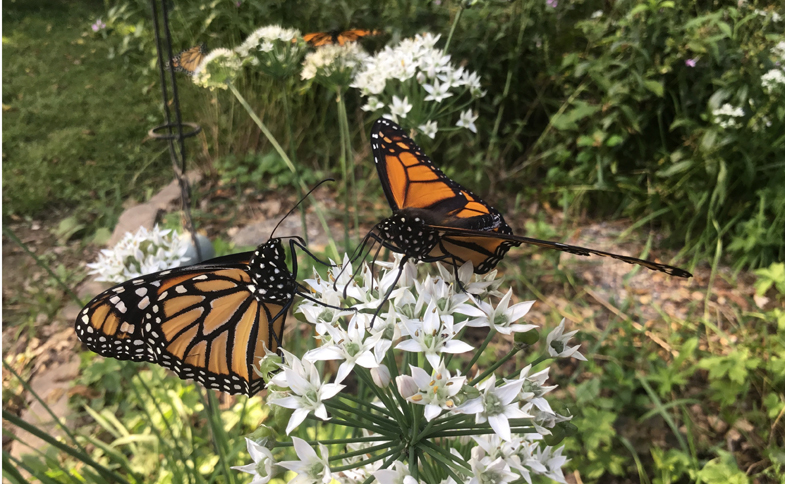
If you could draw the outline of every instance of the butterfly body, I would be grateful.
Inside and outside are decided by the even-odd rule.
[[[159,364],[174,371],[180,378],[197,380],[206,387],[234,394],[254,395],[264,387],[264,383],[253,367],[265,353],[265,347],[273,352],[280,346],[285,320],[285,313],[292,304],[296,289],[295,278],[286,265],[284,249],[280,239],[271,239],[254,251],[214,259],[197,265],[172,269],[139,277],[109,289],[95,298],[80,312],[75,324],[76,335],[89,349],[101,355],[123,360],[144,361]]]
[[[691,277],[690,273],[676,267],[598,250],[515,235],[500,213],[493,207],[443,173],[401,127],[389,120],[382,118],[374,123],[371,133],[371,142],[374,160],[386,197],[394,215],[378,224],[369,237],[378,241],[391,250],[405,255],[409,258],[427,262],[443,260],[457,267],[467,261],[472,261],[475,273],[482,274],[492,270],[511,248],[526,244],[584,256],[595,255],[609,257],[681,277]],[[418,240],[416,235],[421,233],[427,238]]]

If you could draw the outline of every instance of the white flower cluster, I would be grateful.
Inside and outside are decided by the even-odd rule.
[[[198,85],[213,90],[216,88],[223,89],[227,89],[229,84],[235,79],[242,65],[242,61],[233,50],[222,48],[218,48],[211,51],[204,58],[194,72],[193,77],[193,82]]]
[[[302,35],[298,29],[283,28],[278,25],[269,25],[258,29],[251,33],[242,44],[235,49],[238,54],[242,57],[249,57],[254,51],[271,52],[274,50],[276,41],[292,43]]]
[[[771,69],[761,77],[761,84],[764,89],[770,94],[779,89],[785,86],[785,72],[780,69]]]
[[[355,279],[347,256],[342,264],[331,269],[327,280],[314,271],[314,278],[306,280],[315,301],[305,301],[297,310],[313,325],[319,345],[301,358],[285,351],[280,373],[269,380],[270,395],[267,403],[294,410],[285,431],[291,434],[310,414],[328,421],[328,412],[347,410],[346,402],[362,403],[343,393],[345,379],[354,372],[359,379],[376,384],[379,401],[365,403],[362,412],[373,422],[381,422],[377,428],[399,425],[393,415],[402,415],[421,405],[426,427],[424,440],[449,437],[450,433],[428,436],[427,429],[438,428],[444,433],[460,427],[441,424],[447,419],[461,419],[468,428],[485,428],[490,430],[471,435],[477,446],[467,461],[452,450],[454,457],[469,464],[475,477],[461,482],[485,482],[481,478],[499,477],[495,482],[510,482],[537,473],[565,483],[561,468],[568,459],[542,441],[556,425],[572,419],[554,412],[544,396],[557,387],[546,385],[549,369],[533,372],[530,364],[513,378],[499,381],[492,371],[468,377],[476,358],[463,371],[447,369],[453,355],[478,350],[461,339],[465,327],[491,329],[480,353],[495,334],[531,333],[538,327],[520,321],[528,312],[535,301],[512,303],[512,291],[500,292],[496,271],[484,276],[474,275],[471,262],[464,264],[456,273],[437,264],[439,275],[417,279],[418,267],[409,261],[399,273],[400,256],[393,263],[375,262],[384,269],[377,278],[365,263]],[[398,482],[408,475],[408,467],[400,462],[381,470],[381,459],[358,458],[357,452],[379,444],[364,442],[350,445],[351,457],[343,459],[341,467],[353,469],[330,473],[325,447],[318,458],[312,448],[296,450],[302,462],[278,464],[298,472],[303,482],[334,479],[342,483],[357,483],[373,476],[381,483]],[[570,357],[584,359],[577,346],[567,346],[575,331],[564,334],[564,320],[547,338],[549,357]],[[254,483],[265,483],[262,473],[269,476],[269,457],[256,449],[248,448],[256,463],[237,468],[255,475]],[[324,383],[314,363],[326,360],[341,361],[333,383]],[[410,354],[408,368],[398,368],[395,350]],[[374,321],[373,313],[389,290],[391,296]],[[365,431],[366,441],[385,440],[381,434]],[[262,367],[269,367],[267,360],[281,361],[271,353],[262,360]],[[305,446],[295,438],[295,448]]]
[[[738,127],[740,125],[736,118],[740,118],[746,115],[741,107],[735,107],[728,103],[724,103],[719,109],[712,110],[712,114],[714,118],[714,122],[723,129],[734,128]]]
[[[755,9],[754,12],[758,15],[763,17],[767,17],[771,16],[771,20],[775,23],[779,23],[782,19],[781,15],[779,15],[775,10],[769,11],[759,9]]]
[[[299,65],[307,47],[301,36],[300,31],[296,29],[284,28],[278,25],[268,25],[260,28],[251,33],[241,45],[235,48],[235,52],[241,57],[244,63],[252,65],[268,75],[281,78],[292,75],[299,69]]]
[[[395,47],[386,47],[368,60],[357,74],[351,87],[359,89],[368,99],[363,109],[367,111],[378,111],[389,105],[390,111],[384,115],[408,128],[415,128],[432,139],[438,130],[437,118],[449,118],[452,114],[465,108],[466,100],[460,101],[464,106],[457,105],[463,94],[468,92],[472,99],[486,95],[481,89],[479,74],[450,63],[450,56],[435,46],[440,37],[425,33],[403,41]],[[458,125],[476,132],[473,122],[466,122],[472,115],[471,110],[464,110]]]
[[[118,283],[144,275],[180,266],[191,258],[184,256],[188,248],[188,244],[179,237],[176,231],[162,230],[156,225],[151,232],[141,226],[136,234],[128,233],[114,248],[102,250],[96,262],[86,265],[91,269],[90,274],[99,274],[97,281],[106,281]]]
[[[358,43],[352,42],[342,45],[327,45],[307,54],[304,60],[300,79],[306,80],[315,79],[328,87],[337,86],[346,87],[352,80],[356,72],[369,57]]]

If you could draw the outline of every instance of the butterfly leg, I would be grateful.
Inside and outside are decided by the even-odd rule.
[[[297,294],[303,298],[311,301],[319,305],[324,307],[341,311],[348,311],[346,310],[357,312],[357,309],[330,305],[316,299],[307,294],[297,290]],[[298,283],[301,287],[307,290],[308,289]]]
[[[380,312],[383,306],[388,300],[391,294],[395,288],[404,270],[405,265],[408,261],[408,257],[404,256],[401,261],[398,268],[398,273],[395,279],[390,286],[385,295],[379,304],[370,322],[370,327],[373,328],[373,323]]]
[[[372,229],[363,239],[358,247],[349,259],[349,264],[353,263],[358,260],[361,260],[364,256],[362,255],[365,251],[366,246],[374,234]],[[336,276],[333,286],[334,290],[337,290],[337,281],[343,273],[346,267],[345,264]],[[372,242],[369,248],[369,252],[372,245],[376,242]],[[352,277],[353,279],[356,274],[353,274]],[[346,296],[344,292],[344,298]]]
[[[272,345],[272,339],[274,338],[278,349],[278,353],[281,354],[280,349],[282,345],[283,334],[285,329],[286,314],[293,304],[294,299],[292,298],[286,303],[276,315],[268,319],[268,332],[272,337],[268,343],[268,345]],[[280,335],[276,333],[274,324],[280,316],[282,320]]]
[[[289,243],[292,254],[295,254],[295,247],[299,247],[302,251],[309,255],[312,259],[328,267],[334,267],[336,264],[331,264],[322,260],[316,256],[306,247],[304,243],[300,237],[295,236],[291,238]]]

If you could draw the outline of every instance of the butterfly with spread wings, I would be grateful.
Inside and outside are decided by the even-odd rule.
[[[208,53],[208,51],[205,45],[201,44],[182,51],[173,57],[167,66],[174,70],[176,72],[185,72],[190,75],[193,75],[199,65]]]
[[[156,363],[174,371],[180,378],[195,380],[206,387],[231,394],[253,395],[264,388],[264,382],[254,368],[265,354],[265,348],[274,352],[281,348],[286,315],[296,295],[312,299],[294,279],[297,272],[296,248],[302,249],[316,260],[298,236],[275,238],[270,239],[254,251],[217,258],[198,264],[142,276],[113,287],[94,298],[78,315],[75,324],[76,335],[89,349],[103,356],[126,360]],[[282,239],[288,239],[292,258],[292,272],[287,267]]]
[[[393,211],[393,215],[377,224],[362,242],[359,255],[369,240],[374,240],[390,250],[404,255],[401,267],[408,260],[429,262],[444,261],[456,267],[468,261],[472,262],[475,273],[484,274],[494,268],[511,247],[527,244],[584,256],[594,255],[609,257],[680,277],[693,277],[690,273],[680,268],[636,258],[593,249],[516,235],[498,211],[470,191],[443,174],[417,144],[394,122],[381,118],[374,123],[371,133],[371,142],[374,159],[387,201]]]
[[[337,30],[326,32],[318,32],[306,34],[302,37],[307,43],[314,47],[335,44],[342,46],[350,42],[354,42],[364,37],[369,36],[379,35],[382,31],[375,30],[353,29],[354,30],[341,31]]]

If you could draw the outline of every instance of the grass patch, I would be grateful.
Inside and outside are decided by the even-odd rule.
[[[125,198],[141,196],[149,188],[164,183],[171,175],[164,146],[146,138],[147,130],[161,122],[160,102],[156,85],[109,60],[107,44],[91,34],[90,23],[104,11],[102,3],[94,2],[64,5],[58,2],[39,2],[12,3],[3,15],[3,114],[4,122],[3,145],[3,215],[36,216],[54,207],[66,207],[98,226],[113,226]]]

